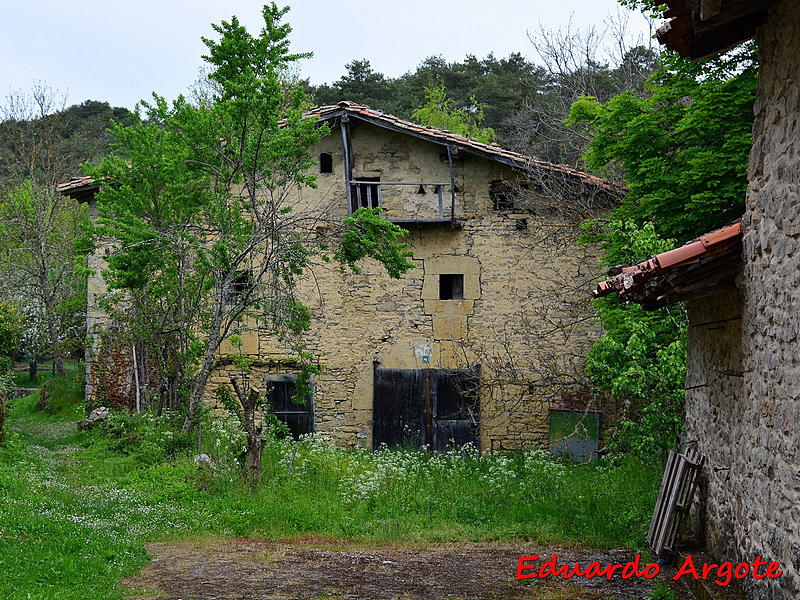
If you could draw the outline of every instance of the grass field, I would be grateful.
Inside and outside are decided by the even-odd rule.
[[[37,411],[35,395],[15,401],[8,420],[8,442],[0,451],[0,598],[121,598],[116,582],[148,562],[144,542],[179,537],[253,536],[278,540],[306,536],[412,545],[430,542],[468,540],[527,540],[598,547],[641,547],[657,491],[658,477],[633,461],[574,467],[550,461],[541,451],[489,457],[468,451],[431,455],[399,450],[364,451],[333,448],[318,437],[297,442],[272,440],[265,449],[262,480],[253,490],[238,478],[234,458],[244,443],[236,428],[222,420],[206,423],[202,449],[214,458],[216,471],[195,467],[196,438],[180,437],[167,422],[150,415],[113,419],[106,431],[79,432],[73,423],[82,417],[82,404],[62,405],[55,415]],[[80,386],[76,377],[63,386]]]
[[[22,364],[15,365],[14,380],[14,384],[19,387],[39,387],[45,382],[55,377],[53,369],[52,361],[46,361],[38,365],[37,377],[32,382],[29,376],[29,371],[26,364],[22,369]],[[69,376],[83,370],[83,363],[72,360],[64,360],[64,369]]]

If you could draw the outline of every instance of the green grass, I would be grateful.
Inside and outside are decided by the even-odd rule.
[[[36,378],[32,381],[29,376],[29,372],[27,368],[24,370],[18,370],[14,372],[14,385],[28,388],[39,387],[45,382],[57,377],[53,372],[52,366],[52,362],[40,363],[38,369]],[[64,360],[64,368],[67,375],[72,375],[83,371],[83,363],[69,360]]]
[[[204,428],[204,448],[215,460],[219,471],[200,470],[193,464],[189,447],[195,441],[175,434],[168,424],[151,416],[113,420],[109,433],[76,431],[73,423],[83,415],[80,403],[64,407],[60,416],[35,411],[36,396],[17,400],[7,422],[10,428],[9,440],[0,453],[0,598],[122,598],[116,583],[148,562],[144,542],[179,536],[255,536],[275,539],[308,536],[406,544],[467,540],[527,540],[601,547],[642,546],[659,479],[633,461],[572,467],[550,461],[541,453],[481,457],[471,452],[430,456],[410,451],[363,451],[332,448],[317,438],[294,445],[288,441],[271,441],[264,452],[262,481],[254,490],[240,480],[230,456],[241,448],[241,436],[222,420]]]

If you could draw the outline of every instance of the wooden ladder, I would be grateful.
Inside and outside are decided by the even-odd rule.
[[[683,455],[671,450],[667,461],[656,505],[647,536],[647,540],[651,550],[658,556],[674,553],[678,533],[689,510],[698,483],[700,472],[705,462],[705,457],[700,455],[696,448],[691,447]]]

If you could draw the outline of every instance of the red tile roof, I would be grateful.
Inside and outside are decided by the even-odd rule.
[[[599,188],[613,196],[620,196],[626,191],[623,187],[593,175],[586,173],[565,165],[560,165],[534,159],[526,155],[505,149],[494,143],[485,144],[445,130],[413,123],[383,112],[350,102],[344,101],[334,105],[321,106],[305,112],[305,116],[326,120],[346,115],[386,128],[429,140],[435,143],[451,145],[470,153],[505,163],[518,168],[531,168],[555,175],[560,176]],[[91,177],[77,177],[57,186],[58,192],[65,193],[93,185]]]
[[[83,176],[81,177],[73,177],[68,181],[57,185],[57,191],[61,193],[65,193],[82,188],[94,185],[93,179],[89,176]]]
[[[426,139],[436,143],[453,145],[467,152],[505,163],[518,168],[533,168],[559,175],[566,176],[603,189],[615,195],[621,195],[625,191],[623,187],[593,175],[586,173],[565,165],[554,164],[534,159],[526,155],[505,149],[494,143],[487,144],[438,128],[420,125],[374,109],[348,101],[342,101],[335,105],[321,106],[306,112],[306,116],[314,116],[324,120],[335,118],[345,114],[373,124]]]
[[[697,60],[734,46],[754,36],[756,28],[766,19],[767,10],[776,0],[722,0],[702,4],[697,0],[666,0],[667,8],[663,15],[666,20],[657,30],[656,36],[660,43],[677,52],[682,56]]]
[[[609,270],[610,278],[598,284],[593,292],[594,297],[601,297],[616,292],[621,299],[640,303],[647,308],[653,308],[691,297],[693,293],[708,292],[710,288],[731,275],[731,270],[721,272],[738,263],[739,253],[742,237],[742,225],[740,219],[722,228],[703,235],[677,248],[654,256],[633,266],[616,266]],[[685,276],[688,270],[692,270],[691,283]]]

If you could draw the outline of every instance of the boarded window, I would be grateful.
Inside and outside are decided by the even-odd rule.
[[[463,274],[439,274],[439,299],[444,300],[462,300],[464,297],[464,278]]]
[[[514,195],[512,187],[508,182],[498,180],[490,182],[490,197],[492,201],[494,210],[505,212],[512,212],[515,208]]]
[[[240,300],[242,296],[250,292],[253,287],[253,277],[250,270],[238,271],[233,281],[225,298],[226,305],[236,305]]]
[[[464,370],[433,369],[411,370],[379,368],[375,370],[373,404],[373,447],[378,448],[381,444],[419,448],[425,445],[436,451],[443,451],[468,444],[479,445],[479,424],[478,377],[476,372]]]
[[[331,153],[324,152],[320,154],[320,173],[333,173],[333,161]]]
[[[266,381],[270,412],[287,425],[295,439],[303,434],[314,432],[313,398],[311,395],[307,396],[304,403],[298,405],[291,399],[296,392],[294,375],[285,375],[271,376],[265,376]]]
[[[359,183],[351,183],[351,212],[354,212],[360,208],[376,208],[381,206],[381,190],[379,177],[363,177],[359,179]]]

